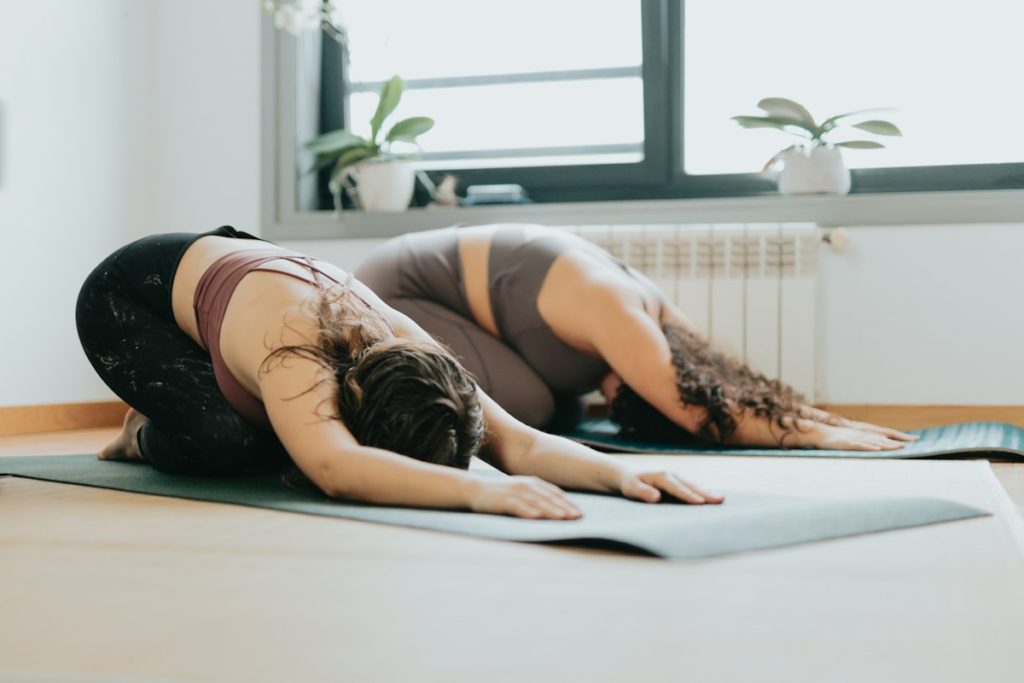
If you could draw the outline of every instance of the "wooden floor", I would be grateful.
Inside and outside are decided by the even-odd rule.
[[[507,543],[347,521],[0,477],[0,681],[244,681],[619,681],[623,680],[806,681],[1024,681],[1024,662],[1017,654],[1024,621],[1024,558],[1009,540],[1011,525],[987,518],[696,562],[672,562],[605,551]],[[757,485],[762,467],[768,487],[799,478],[837,490],[871,467],[880,483],[925,470],[956,474],[958,463],[814,461],[759,462],[693,459],[689,467],[714,484],[715,477]],[[94,452],[117,431],[107,429],[0,438],[0,456]],[[993,469],[1019,509],[1024,510],[1024,465],[994,464]]]

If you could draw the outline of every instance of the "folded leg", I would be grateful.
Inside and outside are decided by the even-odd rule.
[[[428,300],[408,298],[390,298],[388,304],[411,318],[426,331],[451,349],[466,369],[473,374],[481,388],[509,413],[524,423],[540,428],[547,426],[556,414],[556,400],[549,388],[515,351],[471,321],[443,306]]]
[[[88,359],[107,386],[124,401],[150,419],[138,432],[139,448],[144,459],[161,470],[191,474],[230,474],[284,461],[285,453],[275,436],[248,423],[227,402],[216,383],[209,355],[179,328],[168,311],[160,311],[140,293],[137,279],[146,277],[117,262],[121,251],[114,254],[92,272],[81,290],[75,315],[81,343]]]

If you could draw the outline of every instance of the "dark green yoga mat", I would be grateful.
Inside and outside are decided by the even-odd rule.
[[[816,457],[834,457],[872,459],[892,459],[964,456],[975,457],[990,453],[1005,459],[1024,460],[1024,429],[1009,424],[992,422],[973,422],[909,431],[920,436],[919,440],[898,450],[877,452],[805,449],[715,447],[707,444],[653,444],[616,438],[617,426],[607,419],[591,419],[583,422],[577,430],[562,435],[601,450],[634,453],[689,455]]]
[[[461,512],[374,506],[332,501],[311,491],[299,491],[282,484],[278,476],[270,474],[228,478],[201,478],[163,474],[144,464],[99,461],[92,455],[0,457],[0,474],[143,493],[336,517],[514,541],[571,543],[629,548],[669,559],[698,558],[982,516],[991,513],[950,501],[926,497],[833,499],[821,499],[739,493],[729,495],[726,503],[718,506],[650,505],[610,496],[570,494],[584,512],[583,519],[571,521],[543,521]]]

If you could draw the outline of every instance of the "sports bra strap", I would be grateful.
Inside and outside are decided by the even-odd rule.
[[[341,284],[337,279],[317,266],[313,258],[284,250],[248,249],[229,253],[219,258],[206,269],[196,287],[193,305],[199,338],[210,354],[217,383],[229,403],[247,420],[270,430],[269,418],[261,401],[242,386],[229,370],[221,354],[220,347],[221,330],[227,307],[235,290],[243,278],[254,270],[266,270],[288,276],[320,287],[319,275],[337,284]],[[308,279],[297,274],[272,268],[261,269],[262,264],[281,259],[303,266],[310,271],[312,279]],[[353,277],[350,273],[344,285],[350,287]],[[366,301],[353,291],[354,295],[367,305]]]

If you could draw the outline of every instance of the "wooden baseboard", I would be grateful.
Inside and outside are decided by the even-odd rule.
[[[127,406],[120,401],[94,402],[19,406],[7,407],[0,407],[0,436],[34,433],[119,426],[123,421]]]
[[[900,429],[913,429],[961,422],[984,421],[1007,422],[1024,428],[1024,406],[889,405],[875,404],[828,404],[820,406],[826,410],[851,419],[865,421]],[[121,401],[96,402],[0,407],[0,436],[80,429],[115,427],[122,423],[127,406]],[[595,416],[604,412],[593,410]]]
[[[851,419],[870,422],[898,429],[914,429],[963,422],[985,421],[1004,422],[1024,427],[1024,406],[995,406],[917,405],[845,404],[821,405],[825,410]]]

